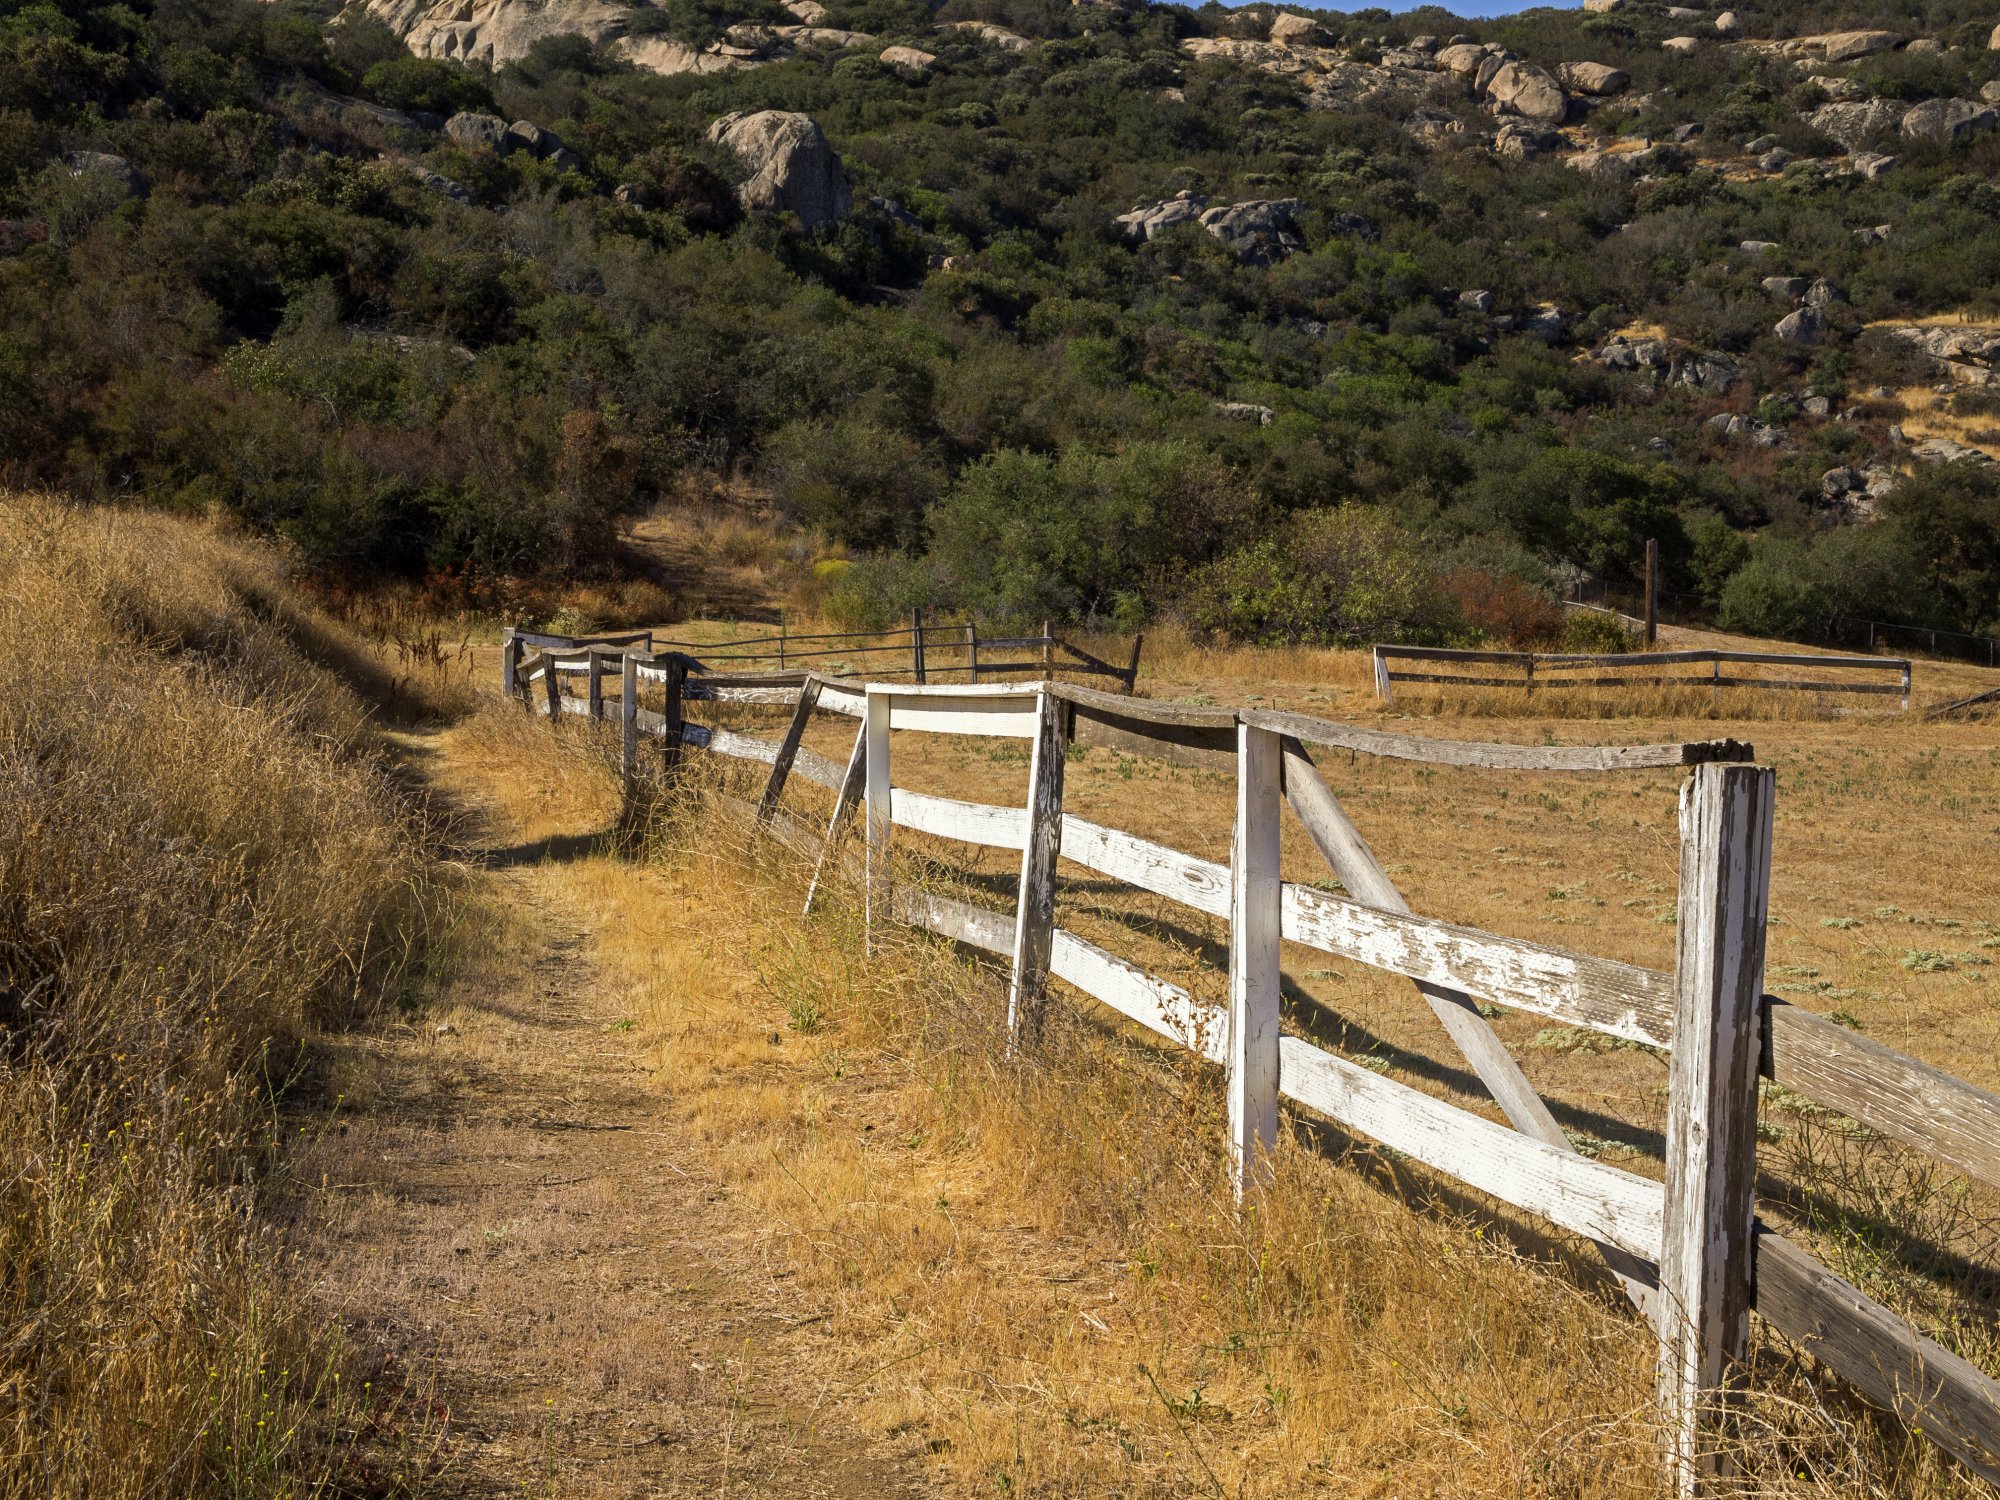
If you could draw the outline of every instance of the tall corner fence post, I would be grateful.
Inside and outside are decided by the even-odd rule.
[[[1135,635],[1130,662],[1123,676],[1125,692],[1129,696],[1136,693],[1136,682],[1139,670],[1142,649],[1145,637],[1143,632]]]
[[[523,644],[518,638],[514,627],[505,627],[502,634],[501,685],[503,696],[511,698],[517,690],[517,682]]]
[[[1733,1367],[1745,1358],[1752,1296],[1756,1114],[1775,773],[1762,766],[1711,763],[1698,766],[1681,791],[1681,855],[1675,979],[1675,1013],[1669,1084],[1663,1241],[1660,1262],[1660,1384],[1672,1491],[1678,1500],[1699,1500],[1728,1469],[1728,1455],[1717,1439]]]
[[[1053,950],[1056,865],[1060,849],[1064,776],[1068,744],[1067,703],[1045,690],[1037,695],[1037,728],[1031,756],[1027,830],[1021,864],[1008,1005],[1008,1024],[1011,1043],[1034,1042],[1041,1028]]]
[[[635,783],[638,769],[638,656],[632,648],[624,650],[621,661],[621,764],[625,786],[629,795]]]
[[[1279,866],[1281,774],[1281,739],[1276,732],[1238,724],[1236,822],[1232,841],[1227,1080],[1229,1138],[1234,1192],[1239,1203],[1268,1179],[1269,1157],[1277,1138],[1279,1081],[1281,880]]]
[[[1382,645],[1378,644],[1373,647],[1373,671],[1376,695],[1380,701],[1386,704],[1392,701],[1391,677]]]
[[[587,654],[587,713],[591,720],[603,720],[605,711],[603,693],[604,654],[601,648],[591,647]]]
[[[677,778],[683,756],[684,698],[686,659],[677,653],[668,653],[664,667],[665,685],[663,717],[662,764],[665,777],[670,784]]]
[[[886,926],[892,915],[889,873],[890,837],[892,825],[890,739],[892,700],[888,691],[870,687],[866,694],[862,756],[865,780],[866,890],[866,946],[872,954],[877,923]]]

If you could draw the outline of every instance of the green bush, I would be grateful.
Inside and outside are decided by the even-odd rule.
[[[1196,573],[1187,600],[1188,621],[1196,630],[1256,644],[1356,645],[1377,642],[1445,644],[1462,629],[1455,607],[1419,541],[1386,516],[1354,505],[1298,515],[1274,534],[1230,554]]]
[[[461,65],[447,60],[407,56],[375,63],[367,71],[362,82],[363,92],[376,102],[404,112],[419,111],[446,116],[465,111],[491,112],[497,107],[490,86],[482,76]]]

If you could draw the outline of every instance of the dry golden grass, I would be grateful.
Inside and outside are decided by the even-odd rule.
[[[424,913],[425,863],[368,745],[365,705],[320,662],[375,676],[367,651],[294,601],[274,561],[181,520],[0,496],[0,630],[10,642],[0,681],[0,1189],[0,1493],[27,1496],[292,1495],[355,1480],[355,1426],[373,1415],[342,1387],[344,1350],[338,1333],[317,1323],[283,1273],[289,1254],[257,1215],[262,1168],[280,1158],[273,1102],[301,1061],[300,1037],[404,984]]]
[[[1971,417],[1954,410],[1951,398],[1928,386],[1914,386],[1899,391],[1895,399],[1905,409],[1901,424],[1907,437],[1915,442],[1938,436],[1958,442],[2000,459],[2000,420],[1989,413]]]

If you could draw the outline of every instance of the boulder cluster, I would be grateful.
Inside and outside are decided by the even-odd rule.
[[[1180,225],[1195,223],[1225,244],[1246,264],[1270,265],[1306,248],[1296,222],[1305,209],[1299,199],[1251,200],[1210,207],[1208,198],[1184,191],[1171,198],[1139,206],[1115,219],[1129,241],[1146,242]],[[1341,234],[1373,240],[1380,231],[1373,222],[1355,213],[1337,214],[1331,226]]]

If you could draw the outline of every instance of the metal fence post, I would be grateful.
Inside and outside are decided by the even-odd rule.
[[[1670,1066],[1663,1243],[1660,1264],[1660,1393],[1665,1417],[1673,1493],[1681,1500],[1696,1500],[1729,1465],[1715,1438],[1730,1369],[1746,1355],[1752,1288],[1757,1085],[1775,773],[1761,766],[1700,765],[1681,791],[1681,854],[1673,1042]]]

